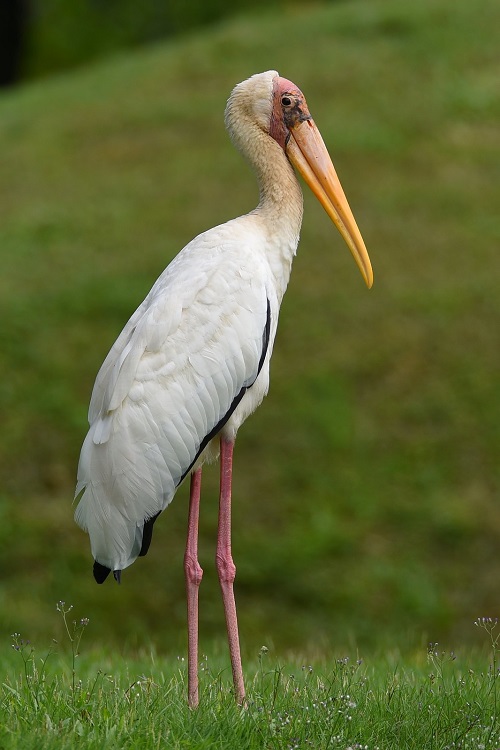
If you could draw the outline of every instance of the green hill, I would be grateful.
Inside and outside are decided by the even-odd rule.
[[[86,411],[95,374],[117,333],[170,259],[198,232],[253,208],[257,199],[255,181],[225,135],[222,114],[233,84],[257,71],[274,68],[300,86],[333,157],[372,258],[376,283],[369,293],[341,240],[314,199],[307,195],[301,245],[284,305],[273,359],[271,395],[238,435],[234,497],[234,548],[243,649],[253,649],[273,639],[278,649],[315,647],[340,649],[353,640],[364,647],[382,643],[411,648],[423,639],[473,639],[472,620],[497,613],[500,575],[499,428],[500,422],[499,183],[498,4],[492,0],[423,0],[419,3],[361,0],[238,19],[183,41],[159,46],[9,93],[0,100],[1,414],[0,631],[32,637],[52,634],[54,602],[63,598],[91,619],[96,639],[135,646],[184,647],[183,555],[187,508],[185,486],[157,525],[151,554],[125,572],[122,586],[93,584],[88,540],[73,523],[71,502],[79,450],[86,431]],[[205,475],[200,546],[205,575],[201,593],[201,643],[223,634],[223,618],[214,568],[218,475],[214,468]]]

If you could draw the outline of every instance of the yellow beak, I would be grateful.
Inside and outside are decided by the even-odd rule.
[[[371,263],[363,240],[322,137],[312,118],[296,124],[290,131],[290,137],[286,146],[287,155],[330,217],[346,242],[363,276],[369,289],[373,283],[373,273]]]

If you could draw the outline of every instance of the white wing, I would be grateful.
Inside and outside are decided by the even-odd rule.
[[[94,386],[89,412],[90,429],[82,449],[78,473],[77,494],[83,493],[75,514],[76,521],[89,533],[94,557],[102,566],[119,571],[131,564],[141,551],[144,522],[160,513],[171,500],[176,488],[190,469],[209,438],[221,427],[244,392],[257,378],[269,339],[268,266],[245,231],[238,231],[237,219],[197,237],[174,260],[158,280],[146,299],[130,319],[103,363]]]

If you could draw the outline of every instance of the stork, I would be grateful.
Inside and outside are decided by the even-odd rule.
[[[90,428],[83,445],[78,468],[76,522],[89,534],[96,582],[102,583],[111,571],[119,583],[122,571],[149,550],[155,519],[170,503],[180,483],[190,474],[188,528],[184,562],[187,599],[188,645],[188,703],[192,707],[198,706],[198,592],[203,573],[198,561],[197,546],[202,464],[220,456],[220,488],[216,562],[224,606],[236,702],[244,704],[245,695],[233,585],[236,571],[231,552],[231,488],[233,449],[238,428],[262,401],[268,390],[270,361],[277,328],[280,305],[288,283],[302,223],[303,197],[292,164],[319,200],[350,249],[368,287],[372,286],[373,276],[369,256],[328,153],[299,88],[273,70],[257,74],[234,87],[225,110],[225,123],[234,144],[256,171],[261,199],[254,211],[202,233],[186,245],[163,272],[118,337],[97,374],[89,409]]]

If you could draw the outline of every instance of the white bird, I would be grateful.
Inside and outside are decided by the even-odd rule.
[[[236,571],[231,554],[231,482],[233,447],[239,426],[259,405],[268,391],[270,362],[280,310],[298,243],[303,211],[302,193],[291,164],[297,169],[330,216],[352,253],[369,288],[374,279],[368,254],[330,158],[300,89],[273,70],[252,76],[235,87],[226,105],[225,120],[231,139],[256,172],[261,199],[254,211],[198,235],[171,262],[123,329],[98,373],[89,408],[90,428],[81,451],[76,496],[81,496],[74,519],[90,536],[95,578],[101,584],[111,570],[119,583],[121,571],[149,550],[154,520],[168,506],[182,480],[191,474],[190,501],[185,566],[188,607],[188,699],[191,707],[198,705],[198,590],[203,573],[196,556],[202,463],[220,455],[221,479],[216,563],[223,597],[236,699],[241,705],[245,697],[233,586]]]

